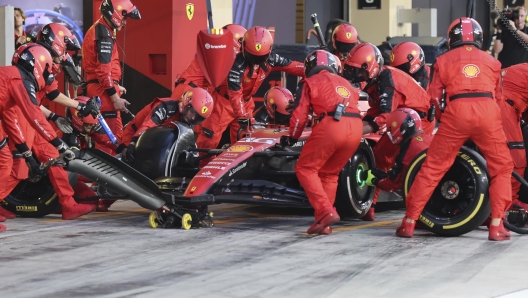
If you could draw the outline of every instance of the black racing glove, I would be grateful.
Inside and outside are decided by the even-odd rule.
[[[289,136],[281,136],[280,140],[280,144],[282,147],[293,146],[298,140]]]
[[[73,132],[73,129],[71,125],[66,118],[60,116],[55,113],[51,112],[47,119],[53,121],[56,125],[63,133],[68,134]]]
[[[75,159],[75,153],[69,148],[70,147],[63,142],[61,141],[60,140],[61,144],[55,147],[59,152],[61,160],[68,161]]]
[[[126,154],[126,159],[130,165],[131,164],[134,162],[135,147],[135,144],[132,144],[132,143],[127,147]]]
[[[23,153],[21,153],[24,158],[29,169],[29,175],[28,180],[31,182],[36,182],[40,180],[43,176],[47,174],[47,168],[40,167],[42,166],[33,158],[32,153],[27,146],[26,143],[22,143],[24,144],[19,144],[15,145],[18,151]]]
[[[91,99],[85,104],[84,104],[80,102],[78,104],[77,109],[79,112],[79,116],[84,117],[86,117],[91,114],[95,119],[99,114],[100,112],[98,105],[97,105],[95,100]]]

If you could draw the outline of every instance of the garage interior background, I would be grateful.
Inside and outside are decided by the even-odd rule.
[[[313,13],[317,13],[321,27],[325,31],[327,23],[335,18],[351,22],[357,29],[362,40],[381,45],[388,37],[401,36],[418,36],[418,28],[416,24],[398,24],[397,15],[397,7],[410,8],[437,8],[437,37],[445,37],[447,29],[452,20],[466,14],[466,1],[455,0],[274,0],[212,0],[213,22],[216,28],[229,23],[238,23],[247,28],[257,25],[268,27],[275,27],[275,45],[306,44],[317,45],[315,35],[306,41],[306,33],[313,27],[309,17]],[[194,56],[196,45],[196,33],[201,29],[207,28],[206,0],[156,0],[156,5],[152,5],[152,0],[132,0],[141,13],[143,19],[128,21],[126,31],[118,32],[118,42],[120,47],[120,55],[125,64],[123,85],[129,90],[124,97],[133,104],[128,108],[135,114],[155,97],[168,97],[171,93],[177,74],[184,70]],[[98,9],[102,0],[90,0],[76,1],[60,1],[70,9],[72,14],[79,14],[78,10],[82,10],[81,28],[84,32],[100,17]],[[475,0],[475,17],[486,32],[486,38],[489,39],[493,31],[488,0]],[[29,0],[19,4],[24,9],[40,9],[43,1]],[[495,3],[501,9],[512,2],[524,4],[521,0],[499,0]],[[52,103],[47,102],[43,104],[63,115],[65,109],[57,107]],[[187,16],[186,9],[187,4],[194,4],[194,14],[191,19]],[[381,8],[367,9],[359,9],[359,6],[372,6],[372,2]],[[266,90],[278,82],[269,82],[260,89]],[[124,122],[130,120],[124,115]],[[126,57],[121,51],[125,49]]]

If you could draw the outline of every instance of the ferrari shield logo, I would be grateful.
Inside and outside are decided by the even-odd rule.
[[[194,15],[194,5],[193,3],[189,3],[187,4],[186,5],[186,13],[189,20],[193,20],[192,19]]]
[[[423,138],[421,136],[417,136],[416,139],[418,141],[423,141]]]
[[[390,61],[393,62],[394,62],[395,56],[392,52],[390,56]]]
[[[205,106],[203,106],[202,108],[202,112],[201,110],[202,114],[205,114],[208,110],[209,109]]]
[[[351,32],[346,32],[346,38],[349,39],[351,38],[352,34]]]
[[[258,43],[255,45],[256,50],[259,51],[260,51],[262,46],[260,45],[262,44]]]

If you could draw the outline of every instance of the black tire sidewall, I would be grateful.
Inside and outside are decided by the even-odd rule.
[[[454,219],[437,218],[427,211],[428,205],[426,205],[418,221],[423,228],[441,236],[458,236],[469,232],[477,228],[489,215],[491,211],[488,192],[489,182],[489,176],[485,161],[478,153],[468,148],[462,147],[455,159],[454,163],[461,163],[468,171],[475,182],[475,191],[476,197],[464,211]],[[427,150],[424,150],[412,161],[405,175],[403,186],[405,197],[407,197],[410,187],[426,158]]]
[[[38,182],[34,183],[27,180],[21,181],[19,183],[15,188],[1,203],[3,208],[19,216],[31,218],[41,217],[52,213],[60,206],[58,198],[49,179],[49,176],[45,176]],[[36,202],[33,198],[37,197],[39,198]],[[25,192],[26,190],[30,193]]]

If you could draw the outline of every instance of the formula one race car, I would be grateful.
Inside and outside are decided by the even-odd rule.
[[[140,138],[137,144],[136,157],[133,167],[155,181],[163,192],[171,192],[176,203],[195,200],[205,200],[209,197],[213,198],[215,203],[244,203],[285,207],[311,207],[296,177],[294,170],[297,159],[303,146],[311,132],[308,128],[299,140],[290,150],[286,151],[278,145],[280,137],[287,133],[287,129],[257,129],[252,133],[226,149],[204,149],[194,148],[194,137],[191,131],[179,122],[175,128],[161,127],[146,131]],[[336,205],[339,213],[349,217],[358,218],[364,215],[370,207],[375,189],[367,185],[359,179],[361,172],[373,167],[373,152],[364,139],[355,153],[340,173]],[[217,156],[203,168],[198,168],[199,159]],[[159,223],[166,222],[161,213],[156,216]],[[205,152],[205,156],[199,157],[198,152]],[[162,144],[158,140],[165,140]]]
[[[194,134],[192,128],[180,123],[173,123],[172,127],[159,127],[147,130],[138,140],[135,161],[132,167],[100,151],[92,149],[84,149],[80,158],[69,162],[66,168],[72,172],[78,173],[98,183],[115,194],[110,196],[99,193],[103,198],[133,200],[143,207],[156,211],[150,222],[153,227],[160,225],[169,227],[181,222],[178,218],[183,218],[183,228],[197,226],[210,219],[210,215],[207,211],[207,205],[215,203],[245,203],[286,207],[311,207],[295,176],[294,167],[303,145],[310,133],[309,128],[290,151],[285,151],[277,145],[281,136],[287,133],[287,129],[258,129],[249,137],[244,138],[227,149],[197,149],[194,144]],[[340,175],[336,205],[340,214],[356,218],[363,216],[370,207],[375,189],[367,185],[359,179],[361,172],[373,168],[373,160],[372,148],[363,140],[357,151],[344,168]],[[37,190],[27,182],[22,182],[4,202],[3,207],[24,216],[42,216],[52,212],[59,206],[55,193],[50,197],[42,197],[48,192],[52,191],[47,180],[37,182],[44,192],[35,197]],[[198,167],[200,151],[207,151],[208,155],[218,156],[201,169]]]

